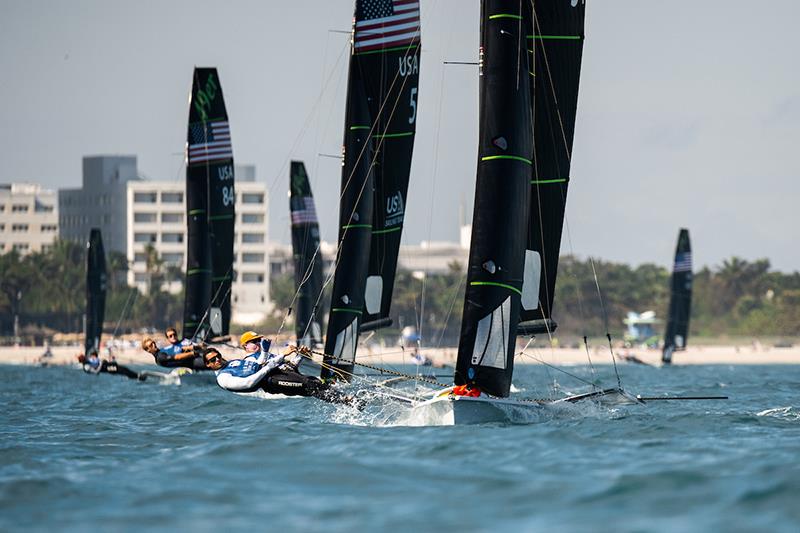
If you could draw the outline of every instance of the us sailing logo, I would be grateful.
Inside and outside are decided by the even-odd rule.
[[[385,227],[391,227],[402,223],[404,218],[404,201],[401,192],[398,191],[394,194],[386,198],[386,213],[385,211],[386,218]]]

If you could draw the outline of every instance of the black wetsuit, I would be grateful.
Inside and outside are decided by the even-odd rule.
[[[175,355],[167,352],[160,348],[153,356],[157,365],[160,366],[170,368],[184,367],[196,370],[208,370],[203,360],[202,355],[195,355],[194,357],[177,360],[175,359]]]
[[[99,365],[89,362],[83,363],[83,370],[87,373],[97,374],[103,372],[111,374],[115,374],[124,376],[130,379],[139,379],[138,373],[133,371],[127,367],[120,365],[115,361],[108,362],[107,360],[103,359],[99,361]]]
[[[272,372],[259,382],[258,387],[267,392],[273,394],[283,394],[289,396],[311,396],[330,403],[352,403],[352,398],[332,388],[326,383],[315,377],[301,374],[288,368],[287,364]]]

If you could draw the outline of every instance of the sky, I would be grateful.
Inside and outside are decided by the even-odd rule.
[[[795,26],[800,17],[800,4],[794,0],[745,1],[735,0],[588,0],[586,34],[563,252],[632,264],[671,264],[679,227],[690,228],[695,266],[715,267],[734,255],[749,260],[768,258],[776,270],[799,271],[800,181],[800,71],[797,67]],[[258,180],[266,183],[270,193],[270,239],[290,243],[287,190],[289,160],[304,160],[311,176],[324,240],[335,241],[340,175],[339,155],[342,141],[348,43],[353,0],[230,1],[0,0],[0,183],[31,181],[53,189],[80,187],[83,155],[136,154],[140,174],[153,180],[182,180],[189,93],[193,66],[217,66],[230,119],[236,164],[256,164]],[[422,0],[422,50],[416,139],[403,242],[457,241],[460,208],[472,212],[477,154],[477,67],[444,65],[444,61],[477,61],[479,1],[475,0]]]

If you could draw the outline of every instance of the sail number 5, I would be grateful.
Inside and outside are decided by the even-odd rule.
[[[417,105],[416,98],[418,89],[415,87],[411,88],[410,97],[410,105],[412,113],[408,120],[408,124],[413,124],[415,121],[417,110]]]

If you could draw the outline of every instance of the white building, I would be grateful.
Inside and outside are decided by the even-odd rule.
[[[141,179],[137,174],[135,156],[95,156],[84,158],[83,188],[59,191],[59,203],[62,238],[84,242],[92,227],[101,227],[106,250],[124,253],[129,261],[128,283],[138,285],[141,291],[146,289],[148,280],[145,251],[148,244],[152,245],[164,261],[185,270],[186,264],[186,216],[184,180],[156,181]],[[232,289],[232,322],[250,325],[263,319],[270,307],[269,294],[268,257],[266,245],[268,232],[268,196],[265,184],[255,182],[255,168],[251,166],[236,166],[236,226],[234,248],[235,256],[234,265],[235,277]],[[180,291],[180,283],[174,283],[169,290]]]
[[[22,254],[44,251],[51,245],[58,235],[58,222],[57,199],[55,191],[41,188],[39,185],[23,183],[14,183],[10,184],[0,184],[0,254],[15,250]]]

